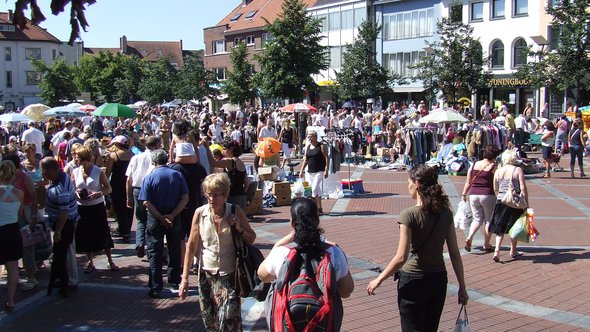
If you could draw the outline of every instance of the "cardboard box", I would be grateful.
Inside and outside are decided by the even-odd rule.
[[[262,214],[263,207],[262,206],[262,189],[257,189],[251,200],[247,203],[246,212],[247,215],[257,215]]]
[[[272,192],[275,196],[290,196],[291,192],[291,183],[287,181],[283,182],[275,182],[273,183]]]
[[[284,196],[279,196],[275,195],[276,197],[276,202],[277,206],[290,206],[292,202],[291,197],[290,195]]]
[[[277,166],[267,166],[265,167],[259,167],[258,172],[258,173],[260,180],[265,181],[273,181],[277,179],[279,171],[282,170]]]
[[[388,148],[377,148],[377,155],[380,156],[390,156],[390,149]]]

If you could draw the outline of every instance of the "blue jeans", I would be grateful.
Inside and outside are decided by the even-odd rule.
[[[181,280],[181,259],[180,246],[181,222],[179,217],[175,218],[171,228],[164,228],[154,216],[148,213],[146,226],[147,232],[146,241],[147,239],[147,251],[149,262],[149,280],[148,285],[152,291],[161,291],[163,287],[162,270],[162,263],[164,244],[164,236],[166,236],[168,251],[168,260],[167,279],[169,284],[179,284]]]
[[[133,187],[133,196],[135,207],[135,216],[137,220],[136,235],[136,249],[140,247],[145,245],[146,241],[146,231],[147,213],[147,209],[144,207],[143,202],[138,200],[139,195],[141,188]]]

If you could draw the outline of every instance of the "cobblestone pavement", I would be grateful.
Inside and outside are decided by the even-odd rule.
[[[502,248],[501,263],[493,263],[491,255],[474,249],[470,254],[462,250],[467,285],[471,299],[468,308],[473,331],[590,331],[590,237],[590,179],[570,179],[568,169],[563,172],[554,172],[551,179],[543,179],[541,174],[527,175],[531,206],[535,209],[535,223],[541,234],[536,241],[518,246],[525,255],[516,259],[509,258],[507,240]],[[0,312],[0,331],[203,331],[195,288],[187,301],[180,301],[172,291],[166,290],[164,299],[154,300],[147,296],[147,261],[135,257],[134,245],[116,243],[114,257],[121,270],[117,272],[107,270],[104,255],[96,261],[97,271],[89,275],[80,272],[81,282],[77,290],[70,292],[68,298],[45,295],[48,271],[44,266],[39,273],[40,286],[28,292],[17,290],[17,310],[10,315]],[[331,212],[321,218],[326,237],[338,243],[347,254],[356,285],[353,295],[345,301],[344,331],[400,331],[394,280],[385,281],[375,296],[368,297],[365,290],[368,283],[388,262],[395,253],[398,239],[397,219],[401,211],[413,203],[406,190],[407,173],[351,167],[352,177],[364,179],[364,189],[369,193],[355,197],[324,201],[324,210]],[[266,254],[275,241],[290,230],[287,206],[265,209],[264,214],[253,219],[252,225],[258,235],[257,244]],[[440,324],[439,331],[452,331],[459,307],[456,303],[457,282],[447,258],[449,275],[447,299]],[[245,300],[242,306],[245,331],[266,331],[261,303]],[[465,177],[440,176],[441,181],[455,208]],[[349,176],[344,169],[333,176],[331,184]],[[464,243],[465,233],[457,229],[459,244]],[[482,245],[482,235],[474,239],[474,247]],[[6,292],[3,288],[0,292],[0,301],[4,301]],[[568,166],[568,159],[563,157],[561,165]],[[79,256],[79,267],[83,266],[84,258]],[[191,281],[194,286],[196,277],[192,276]]]

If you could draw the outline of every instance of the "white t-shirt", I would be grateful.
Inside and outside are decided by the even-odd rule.
[[[270,129],[266,126],[265,126],[260,130],[260,134],[259,137],[262,138],[270,137],[273,138],[277,138],[277,134],[276,129],[271,127]]]
[[[232,139],[233,140],[239,143],[241,143],[242,134],[240,130],[234,130],[230,135]]]
[[[36,128],[32,127],[23,132],[22,136],[21,141],[35,144],[37,154],[42,154],[42,148],[43,144],[45,141],[45,137],[43,133],[43,132]]]
[[[266,259],[266,269],[268,273],[277,276],[282,265],[289,253],[291,247],[283,246],[273,247]],[[332,246],[326,251],[331,255],[330,259],[335,271],[336,276],[336,280],[339,280],[346,276],[349,272],[349,267],[344,253],[338,246]]]

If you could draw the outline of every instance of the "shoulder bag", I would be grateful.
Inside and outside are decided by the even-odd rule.
[[[514,165],[510,179],[509,186],[508,190],[502,198],[501,201],[506,206],[517,209],[524,209],[528,207],[528,203],[526,201],[522,196],[522,193],[520,189],[516,189],[513,184],[514,178],[513,178],[516,167]]]
[[[252,297],[260,301],[265,301],[270,285],[270,284],[261,282],[257,274],[258,268],[264,259],[264,257],[260,250],[252,245],[243,242],[241,234],[237,230],[235,225],[231,225],[232,238],[236,255],[236,272],[235,270],[236,286],[241,297]],[[235,205],[231,204],[231,213],[235,215]]]

